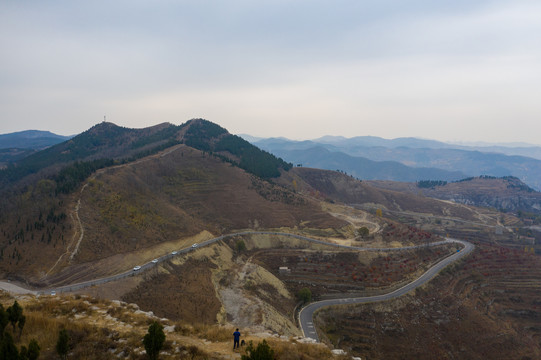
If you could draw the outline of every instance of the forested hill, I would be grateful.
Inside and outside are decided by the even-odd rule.
[[[120,127],[111,123],[103,122],[68,140],[33,154],[9,166],[0,172],[0,185],[5,188],[15,184],[30,176],[23,184],[29,184],[40,178],[57,177],[61,171],[67,172],[66,166],[75,166],[93,171],[98,168],[110,165],[117,161],[127,161],[175,144],[171,139],[172,135],[178,130],[176,126],[169,124],[162,124],[143,129],[131,129]]]
[[[195,119],[180,125],[165,123],[142,129],[133,129],[121,127],[111,123],[103,122],[69,140],[33,154],[15,163],[0,171],[0,185],[7,190],[11,185],[18,184],[27,185],[43,178],[53,179],[56,183],[56,192],[68,193],[74,189],[77,184],[97,169],[134,160],[155,153],[173,145],[182,143],[200,150],[213,153],[225,160],[257,176],[267,179],[280,176],[280,169],[287,170],[292,166],[267,152],[263,151],[239,137],[228,133],[227,130],[207,120]]]
[[[293,165],[267,152],[260,149],[238,136],[230,134],[223,128],[209,121],[201,119],[194,119],[185,124],[189,127],[185,131],[183,138],[183,142],[187,145],[203,151],[215,153],[216,155],[221,156],[241,168],[262,178],[267,179],[274,178],[280,176],[280,169],[288,171]]]

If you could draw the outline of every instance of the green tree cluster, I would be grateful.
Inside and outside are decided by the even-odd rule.
[[[235,251],[236,253],[240,253],[246,251],[246,245],[244,241],[240,239],[235,242]]]
[[[221,158],[261,178],[266,179],[274,178],[280,176],[280,169],[289,170],[293,165],[265,151],[260,149],[238,136],[227,133],[227,130],[211,122],[202,119],[198,119],[192,123],[184,135],[184,141],[186,145],[190,146],[202,151],[216,153],[227,152],[235,156],[239,161],[220,156]]]
[[[363,238],[369,235],[369,230],[368,228],[363,226],[364,227],[359,228],[358,231],[359,236],[363,237]]]
[[[447,181],[439,180],[422,180],[417,182],[417,187],[420,188],[433,188],[437,186],[443,186],[447,184]]]
[[[309,288],[305,287],[300,290],[299,291],[297,295],[298,299],[304,303],[307,303],[311,301],[312,295],[311,291]]]
[[[264,340],[255,347],[254,346],[252,341],[250,341],[246,349],[247,355],[242,355],[241,360],[273,360],[275,359],[274,355],[274,351],[266,341]]]
[[[12,334],[6,329],[7,325],[11,323],[13,330],[12,332],[15,333],[18,327],[18,333],[19,340],[22,334],[22,331],[26,322],[26,318],[23,313],[23,309],[16,300],[13,305],[5,309],[0,303],[0,360],[34,360],[38,358],[40,353],[40,347],[35,339],[30,340],[28,347],[23,345],[20,350],[16,347]]]

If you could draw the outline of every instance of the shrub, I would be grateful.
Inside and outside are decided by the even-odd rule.
[[[303,301],[303,303],[307,303],[311,301],[311,298],[312,294],[310,290],[310,289],[305,287],[300,290],[297,295],[300,301]]]
[[[274,351],[264,339],[263,341],[254,348],[252,340],[249,344],[246,351],[249,355],[242,355],[241,360],[274,360]]]

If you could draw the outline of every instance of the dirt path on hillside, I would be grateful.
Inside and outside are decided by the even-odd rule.
[[[381,227],[379,223],[370,220],[366,212],[361,212],[360,217],[356,214],[350,214],[334,212],[329,212],[329,214],[339,219],[346,221],[352,225],[356,227],[367,226],[371,233],[376,233],[380,231]]]
[[[463,204],[457,203],[455,203],[451,201],[445,201],[448,202],[454,205],[458,206],[473,212],[479,221],[486,225],[490,225],[492,222],[492,225],[495,221],[497,226],[499,222],[498,218],[497,220],[488,215],[480,213],[475,207],[469,207]]]
[[[69,254],[68,264],[71,262],[77,253],[84,238],[84,227],[79,215],[81,204],[82,196],[90,181],[94,180],[97,176],[111,169],[118,169],[142,163],[159,157],[163,157],[183,147],[183,145],[177,145],[163,152],[140,159],[130,163],[118,165],[102,169],[97,170],[94,174],[89,177],[89,181],[83,185],[79,193],[79,197],[76,202],[74,209],[70,214],[70,217],[75,226],[75,229],[71,240],[66,247],[66,251],[60,255],[55,263],[46,273],[41,280],[45,278],[61,263],[63,258]]]
[[[70,262],[76,253],[82,240],[84,236],[84,228],[80,219],[79,214],[79,210],[81,202],[81,199],[79,198],[76,205],[74,209],[70,214],[72,221],[76,224],[74,232],[71,240],[68,244],[64,253],[60,255],[60,256],[55,263],[46,273],[42,278],[42,279],[48,276],[57,266],[66,255],[71,254],[69,257]],[[78,234],[79,238],[75,245],[75,251],[71,252],[71,248],[76,240]],[[84,189],[88,184],[85,184],[81,190],[81,194]]]

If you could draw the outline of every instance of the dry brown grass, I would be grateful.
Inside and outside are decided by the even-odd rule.
[[[137,305],[114,301],[101,300],[79,295],[73,296],[61,295],[40,297],[22,296],[17,298],[27,319],[21,340],[16,335],[17,345],[26,344],[32,339],[36,339],[41,347],[41,359],[57,359],[55,347],[60,329],[66,329],[70,337],[71,349],[69,355],[69,359],[105,359],[118,358],[143,360],[147,358],[142,343],[142,339],[148,328],[149,323],[157,319],[138,310]],[[191,324],[181,321],[177,322],[162,320],[162,325],[175,327],[172,332],[166,331],[166,342],[160,354],[160,359],[190,359],[195,360],[230,359],[233,354],[231,347],[233,327],[204,324]],[[275,352],[277,360],[340,360],[340,357],[333,356],[327,346],[300,343],[293,339],[285,340],[274,338],[266,338]],[[0,292],[0,302],[5,306],[10,306],[15,298]],[[256,344],[263,339],[253,335],[246,335],[245,340],[251,340]],[[241,329],[243,334],[249,334],[248,329]]]
[[[99,301],[81,297],[61,296],[56,297],[44,296],[37,298],[25,296],[18,299],[23,308],[23,312],[26,317],[26,322],[21,338],[15,337],[18,345],[27,344],[32,339],[36,339],[41,348],[41,359],[56,359],[56,352],[55,348],[60,329],[66,329],[70,337],[70,358],[83,359],[109,359],[112,353],[123,351],[126,356],[134,349],[141,346],[142,329],[138,329],[131,325],[126,329],[114,326],[116,322],[112,319],[105,321],[103,317],[107,308],[111,306],[110,302]],[[3,296],[1,300],[3,304],[9,306],[12,299]],[[134,312],[132,308],[125,306],[126,313]],[[134,313],[132,320],[136,320],[141,316]]]
[[[310,344],[300,343],[296,341],[280,341],[272,339],[268,341],[275,353],[276,359],[281,360],[324,360],[331,359],[335,360],[350,359],[352,356],[334,356],[326,345],[318,344]]]
[[[227,342],[231,340],[234,329],[231,327],[216,325],[203,324],[199,323],[197,324],[189,324],[182,322],[176,322],[174,326],[175,332],[183,336],[189,336],[201,338],[209,341],[216,342]]]

